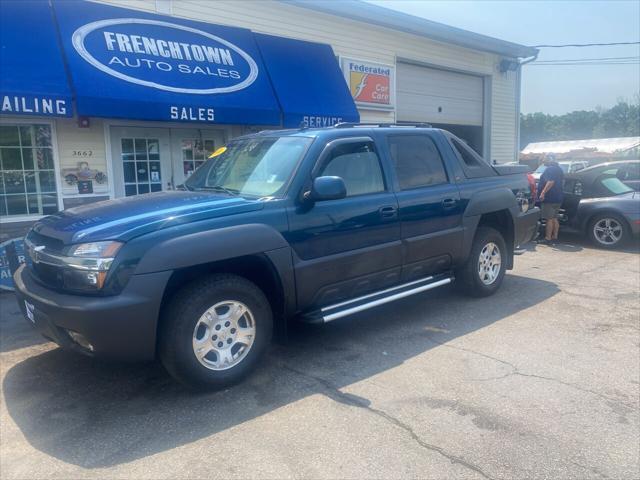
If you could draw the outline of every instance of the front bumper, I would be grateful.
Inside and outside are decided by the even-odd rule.
[[[155,355],[157,325],[164,288],[171,274],[171,271],[132,276],[124,290],[119,295],[101,297],[64,294],[46,288],[36,282],[31,276],[26,266],[22,265],[14,275],[15,291],[20,307],[28,322],[33,324],[38,331],[64,348],[92,355],[103,356],[125,361],[144,361],[153,359]],[[79,333],[92,347],[88,348],[75,340],[70,332]]]

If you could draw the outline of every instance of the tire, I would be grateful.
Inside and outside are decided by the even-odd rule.
[[[177,380],[190,387],[200,389],[220,389],[237,383],[252,371],[269,344],[272,336],[273,322],[271,307],[264,293],[253,283],[242,277],[228,274],[215,274],[195,281],[182,288],[163,310],[159,343],[160,359],[167,371]],[[243,308],[247,311],[239,315]]]
[[[465,294],[476,297],[485,297],[494,294],[499,288],[504,278],[508,253],[504,239],[498,231],[492,228],[482,226],[477,229],[469,257],[465,263],[456,273],[456,281],[459,287]],[[486,260],[482,260],[481,255],[491,254]],[[483,264],[483,276],[480,272],[481,260]],[[498,258],[494,255],[497,248]],[[496,269],[496,262],[499,264]]]
[[[592,243],[599,248],[611,249],[619,248],[627,242],[630,236],[626,221],[618,215],[613,213],[605,213],[594,216],[589,222],[587,228],[587,234]]]

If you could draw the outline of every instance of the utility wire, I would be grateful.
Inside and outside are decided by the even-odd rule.
[[[567,44],[551,45],[547,44],[541,45],[535,45],[531,47],[535,48],[553,48],[576,47],[580,47],[603,46],[628,45],[635,45],[640,44],[640,41],[633,42],[623,42],[601,43],[597,43],[575,44]]]
[[[567,59],[540,60],[533,62],[539,64],[546,63],[566,62],[570,62],[597,61],[620,60],[629,60],[631,59],[636,60],[640,60],[640,56],[624,56],[620,57],[607,57],[589,58]]]
[[[530,63],[525,66],[570,66],[568,65],[575,66],[591,66],[626,65],[640,65],[639,60],[634,62],[603,62],[597,63],[599,62],[587,63],[558,63],[548,64]]]

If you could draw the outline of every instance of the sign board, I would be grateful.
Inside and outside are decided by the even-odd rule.
[[[370,109],[380,109],[389,110],[395,108],[395,66],[369,62],[364,62],[349,58],[341,58],[343,74],[356,105]]]
[[[82,58],[94,67],[110,76],[132,83],[170,92],[190,94],[210,94],[228,93],[244,89],[253,83],[258,75],[258,67],[254,59],[240,47],[214,34],[189,26],[159,20],[138,18],[119,18],[91,22],[80,27],[73,33],[72,40],[73,47]]]
[[[92,194],[93,192],[93,185],[91,180],[79,180],[77,184],[78,190],[78,194]]]
[[[75,90],[77,113],[82,116],[164,121],[273,125],[280,124],[280,111],[251,30],[158,15],[86,1],[79,2],[55,1],[53,5],[72,83]]]
[[[25,263],[26,259],[24,248],[23,238],[16,238],[0,243],[0,290],[8,290],[12,291],[14,288],[12,273],[11,263],[18,264]],[[10,258],[9,255],[14,255],[16,258]],[[13,248],[8,244],[12,244]]]

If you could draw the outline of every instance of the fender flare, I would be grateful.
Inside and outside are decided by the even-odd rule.
[[[266,254],[271,251],[290,246],[281,234],[272,228],[263,224],[246,224],[198,232],[167,239],[152,246],[140,260],[134,274],[142,274],[168,270],[174,270],[243,256],[259,254]]]
[[[472,195],[463,214],[462,222],[464,230],[463,249],[465,262],[468,257],[476,231],[482,215],[507,210],[512,223],[510,227],[515,231],[516,225],[516,219],[520,210],[515,196],[511,190],[507,188],[498,188],[500,189],[482,190],[477,192]],[[515,245],[508,245],[509,254],[508,263],[510,269],[512,265],[512,253]]]
[[[472,195],[468,203],[464,213],[464,217],[471,216],[480,216],[480,215],[506,209],[510,211],[512,218],[519,210],[516,198],[512,191],[507,188],[498,188],[500,189],[482,190],[477,192]]]

